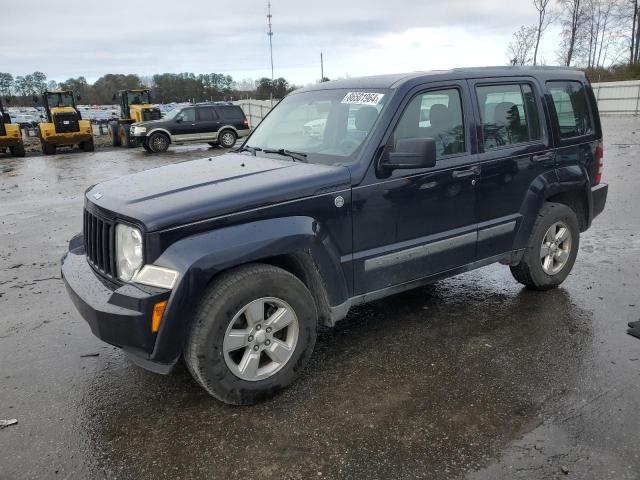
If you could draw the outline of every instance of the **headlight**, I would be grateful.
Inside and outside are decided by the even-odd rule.
[[[146,127],[136,126],[134,128],[134,132],[137,134],[146,133],[147,130]]]
[[[143,265],[143,256],[142,235],[138,229],[122,224],[117,224],[116,229],[116,257],[118,278],[126,282],[130,281]]]

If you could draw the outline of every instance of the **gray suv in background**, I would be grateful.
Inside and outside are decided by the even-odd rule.
[[[229,103],[206,103],[179,107],[167,113],[164,118],[132,124],[130,132],[131,136],[148,151],[157,153],[166,151],[171,144],[200,143],[208,143],[212,146],[221,146],[226,149],[234,146],[238,138],[246,137],[250,131],[248,120],[240,107]]]

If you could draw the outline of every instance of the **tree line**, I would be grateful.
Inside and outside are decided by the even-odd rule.
[[[541,58],[539,48],[541,39],[550,25],[555,24],[559,26],[560,33],[559,46],[554,53],[556,62],[566,66],[575,66],[585,69],[593,80],[610,80],[638,78],[640,58],[640,13],[637,0],[554,0],[532,0],[536,18],[531,24],[519,26],[507,48],[506,55],[511,65],[546,64],[549,59]]]
[[[183,73],[166,73],[145,77],[134,74],[108,74],[101,77],[91,84],[83,76],[68,79],[62,82],[47,80],[47,76],[42,72],[36,72],[23,76],[14,76],[10,73],[0,72],[0,95],[6,99],[10,99],[11,105],[24,106],[33,105],[32,96],[40,94],[47,90],[70,90],[80,97],[79,104],[114,104],[113,96],[117,91],[142,88],[150,88],[152,95],[152,100],[157,103],[185,102],[190,101],[194,102],[238,99],[247,97],[257,99],[281,98],[297,87],[291,84],[283,77],[272,79],[264,77],[257,80],[246,79],[237,83],[231,76],[218,73],[195,74],[187,72]]]

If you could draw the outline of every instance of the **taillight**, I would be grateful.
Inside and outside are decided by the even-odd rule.
[[[595,153],[596,169],[595,181],[595,185],[597,185],[601,182],[603,173],[603,155],[604,153],[603,148],[603,144],[601,141],[596,147]]]
[[[244,119],[243,124],[243,125],[248,128],[249,127],[249,123],[247,119]]]

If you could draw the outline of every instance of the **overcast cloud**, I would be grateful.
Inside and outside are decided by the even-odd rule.
[[[91,81],[107,73],[136,73],[143,75],[165,72],[218,72],[232,75],[236,80],[251,77],[270,76],[268,41],[266,33],[266,2],[256,0],[229,2],[198,0],[167,1],[155,0],[149,2],[72,0],[61,3],[37,0],[26,3],[10,2],[4,5],[2,17],[3,38],[13,40],[0,54],[0,70],[22,75],[38,70],[57,80],[83,75]],[[446,0],[440,1],[412,0],[272,0],[275,76],[282,76],[299,85],[313,82],[319,78],[319,55],[322,50],[325,58],[325,74],[331,78],[371,74],[470,66],[506,64],[505,50],[513,32],[522,24],[534,23],[537,15],[530,0]],[[557,38],[550,29],[541,56],[552,64]]]

